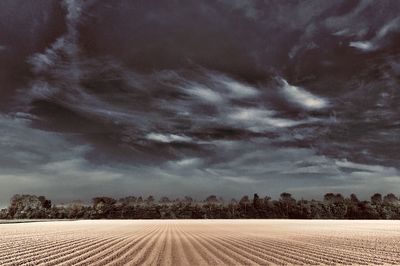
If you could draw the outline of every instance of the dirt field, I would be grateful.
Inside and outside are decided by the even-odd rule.
[[[395,264],[400,265],[400,221],[338,221],[262,220],[216,220],[118,221],[84,221],[46,222],[19,224],[0,224],[0,265],[134,265],[138,264],[151,265],[230,265],[267,264]]]

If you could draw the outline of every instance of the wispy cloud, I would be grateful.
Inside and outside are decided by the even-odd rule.
[[[223,102],[223,99],[221,95],[217,92],[211,89],[199,84],[193,84],[188,88],[184,88],[184,91],[189,94],[199,98],[200,99],[207,102],[214,103],[219,103]]]
[[[353,41],[349,43],[349,46],[359,49],[365,52],[375,51],[375,50],[379,49],[384,41],[385,37],[392,32],[398,32],[400,29],[400,17],[395,17],[397,18],[393,19],[381,27],[381,28],[373,38],[368,41]]]
[[[44,193],[55,199],[86,197],[103,193],[116,197],[125,193],[170,193],[175,196],[179,193],[201,195],[211,193],[227,195],[258,192],[272,194],[291,189],[313,195],[312,187],[319,196],[325,190],[362,191],[380,189],[382,193],[398,187],[399,141],[398,75],[400,71],[395,43],[399,30],[399,1],[360,1],[356,4],[346,5],[333,1],[270,2],[241,0],[229,1],[191,1],[183,6],[173,1],[167,13],[162,4],[151,1],[138,5],[131,1],[104,4],[91,0],[44,1],[21,7],[15,1],[0,1],[0,33],[3,37],[0,46],[0,82],[2,86],[0,108],[0,197],[8,198],[14,192]],[[60,19],[60,2],[66,16]],[[367,53],[381,50],[385,53]]]
[[[227,81],[223,81],[222,83],[227,86],[227,87],[235,97],[241,98],[252,97],[259,95],[259,92],[253,87],[240,83],[236,81],[230,80]]]
[[[335,160],[335,163],[338,167],[343,168],[347,168],[352,170],[352,172],[365,172],[378,173],[382,173],[394,175],[398,173],[397,169],[392,167],[388,167],[377,165],[370,165],[357,163],[346,160]]]
[[[305,122],[303,121],[296,121],[287,119],[279,118],[275,118],[275,112],[268,110],[253,108],[234,108],[230,114],[228,114],[228,119],[230,119],[233,125],[241,126],[255,132],[262,132],[269,129],[291,127]]]
[[[203,162],[204,161],[200,158],[186,158],[176,161],[172,161],[167,164],[171,165],[174,168],[184,168],[193,169],[201,166]]]
[[[228,97],[237,98],[250,98],[258,96],[260,93],[255,87],[235,80],[227,76],[220,74],[213,74],[209,75],[211,79],[219,85],[219,84],[223,86],[222,90],[223,90],[224,95]]]
[[[146,137],[147,139],[155,141],[167,143],[176,142],[191,142],[192,140],[190,137],[172,134],[165,134],[153,133],[149,133]]]
[[[289,101],[306,109],[320,109],[328,107],[328,103],[327,100],[320,97],[314,95],[300,87],[294,86],[289,84],[286,80],[282,79],[280,79],[282,83],[282,91]]]
[[[364,51],[371,51],[376,49],[376,46],[370,41],[357,41],[353,42],[350,42],[349,45],[351,47],[357,48]]]

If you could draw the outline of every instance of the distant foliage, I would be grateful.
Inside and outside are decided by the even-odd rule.
[[[379,193],[372,195],[370,201],[360,201],[356,195],[352,193],[348,199],[340,194],[330,193],[324,194],[323,201],[311,200],[296,200],[290,193],[284,192],[276,201],[267,196],[263,198],[256,194],[251,198],[245,194],[238,202],[235,198],[227,202],[215,195],[211,195],[202,201],[196,201],[187,196],[182,199],[171,200],[167,197],[161,197],[158,202],[152,195],[146,198],[131,196],[119,199],[115,199],[108,197],[94,197],[90,206],[78,201],[67,204],[53,205],[45,196],[25,195],[14,195],[11,199],[9,207],[0,211],[0,219],[248,219],[252,218],[259,219],[277,218],[294,219],[400,219],[400,200],[392,193],[382,197]]]
[[[25,195],[21,195],[17,194],[11,198],[10,205],[7,211],[1,213],[6,216],[5,218],[24,219],[28,219],[37,218],[37,219],[50,217],[51,213],[51,209],[52,205],[50,200],[47,199],[43,196]]]

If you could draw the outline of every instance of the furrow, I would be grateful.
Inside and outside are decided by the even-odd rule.
[[[117,242],[113,241],[98,247],[99,248],[90,249],[85,252],[81,252],[81,254],[77,257],[72,255],[68,260],[64,261],[61,265],[85,265],[89,262],[104,257],[104,254],[109,254],[113,250],[118,249],[130,243],[132,238],[138,238],[146,234],[141,231],[152,227],[147,227],[142,229],[134,231],[134,234],[123,234],[123,237],[119,236],[116,238],[122,240]]]
[[[154,249],[155,254],[151,256],[150,255],[147,262],[147,265],[160,265],[161,263],[161,261],[164,256],[166,245],[167,240],[166,233],[167,232],[161,232],[162,236],[159,237]],[[127,265],[135,263],[132,260],[129,264]]]
[[[273,251],[275,253],[285,257],[291,257],[296,258],[301,250],[303,251],[301,253],[303,257],[305,254],[305,249],[309,252],[315,252],[313,254],[317,255],[316,251],[320,251],[317,257],[326,259],[329,258],[331,262],[336,263],[345,263],[349,264],[357,262],[353,256],[347,257],[343,257],[343,255],[333,255],[337,253],[334,252],[330,254],[325,252],[320,252],[321,248],[311,249],[313,248],[306,248],[302,242],[302,245],[297,244],[292,241],[286,241],[283,239],[276,240],[272,238],[267,239],[263,238],[255,237],[252,239],[258,239],[258,241],[264,244],[269,246]],[[234,233],[234,238],[240,235],[241,239],[244,238],[248,238],[248,236],[241,233]],[[313,256],[309,255],[308,258],[313,259]],[[229,232],[224,234],[229,235]],[[323,262],[328,264],[330,262]],[[263,246],[260,247],[263,248]]]
[[[400,262],[400,259],[396,260],[396,259],[392,260],[387,257],[390,256],[400,257],[398,253],[399,252],[391,252],[375,250],[374,248],[365,246],[354,247],[354,246],[348,243],[347,244],[336,241],[318,241],[313,240],[313,242],[320,246],[326,246],[328,242],[332,247],[328,247],[337,250],[344,250],[349,253],[350,253],[352,257],[354,253],[359,254],[365,254],[366,257],[372,257],[375,259],[379,258],[380,259],[382,263],[396,263]],[[295,241],[299,241],[301,240],[297,240]]]
[[[151,230],[147,231],[142,234],[138,237],[133,238],[127,243],[125,245],[113,250],[111,253],[104,253],[101,257],[97,258],[93,258],[89,261],[87,263],[94,266],[99,265],[100,266],[110,263],[113,265],[125,265],[130,260],[129,255],[135,252],[148,242],[149,238],[155,237],[160,230],[159,226]]]
[[[327,242],[319,244],[315,244],[310,241],[307,241],[307,246],[314,252],[319,252],[322,250],[329,251],[329,253],[323,253],[323,254],[334,258],[342,263],[359,263],[357,264],[363,263],[370,264],[372,258],[374,263],[393,263],[393,260],[386,258],[387,257],[382,258],[378,258],[375,254],[364,252],[363,253],[351,251],[349,247],[340,248],[335,245],[327,245]],[[292,241],[286,241],[285,245],[290,246],[297,246],[297,243],[301,243],[304,247],[304,241],[294,240]],[[341,255],[334,255],[339,254]]]
[[[75,242],[71,242],[67,243],[67,246],[51,246],[51,248],[47,249],[41,249],[37,251],[29,252],[25,254],[22,256],[16,255],[3,262],[2,265],[16,265],[21,264],[25,261],[34,261],[39,260],[45,257],[53,254],[57,254],[62,251],[67,250],[70,245],[77,246],[86,245],[84,244],[90,243],[91,239],[90,238],[87,238],[83,239],[79,239]],[[17,260],[14,258],[18,258]]]
[[[39,253],[44,250],[47,251],[51,248],[56,248],[73,243],[78,244],[83,241],[84,241],[90,238],[85,238],[83,239],[70,239],[62,241],[58,241],[54,243],[51,243],[51,240],[47,240],[47,245],[41,244],[45,242],[45,241],[37,243],[27,244],[23,246],[19,246],[17,250],[12,251],[6,252],[5,253],[1,251],[0,252],[2,255],[1,260],[0,258],[0,263],[5,263],[10,260],[14,260],[15,256],[21,258],[25,256],[32,256],[32,253]]]
[[[220,244],[215,241],[209,237],[204,237],[204,235],[200,233],[195,233],[197,234],[192,233],[192,236],[197,239],[197,241],[203,244],[203,247],[213,254],[225,263],[225,264],[230,265],[239,265],[237,264],[246,265],[253,264],[255,263],[242,255],[232,251],[231,249],[227,248]]]
[[[64,256],[69,254],[73,254],[80,251],[81,250],[86,248],[90,248],[94,246],[102,245],[105,242],[110,240],[107,239],[100,239],[98,240],[94,240],[88,241],[83,244],[79,245],[70,245],[65,247],[61,250],[54,250],[56,251],[50,253],[46,252],[43,252],[39,258],[32,258],[26,262],[23,263],[29,263],[34,262],[35,265],[52,264],[53,261],[57,261],[60,258],[64,257]]]
[[[225,233],[226,237],[231,237],[231,239],[237,239],[240,235],[240,240],[243,244],[248,246],[249,248],[258,249],[259,252],[269,252],[272,256],[279,257],[284,260],[286,258],[290,258],[294,259],[297,258],[299,253],[301,253],[304,259],[303,263],[314,264],[322,264],[320,263],[328,264],[339,263],[344,261],[338,261],[338,259],[334,257],[333,263],[325,257],[329,254],[308,254],[304,252],[304,250],[299,247],[295,248],[290,245],[285,245],[285,243],[277,241],[272,239],[258,238],[249,236],[242,234]],[[292,261],[288,261],[289,263],[293,263]]]
[[[236,239],[233,241],[225,237],[226,236],[219,237],[215,235],[209,235],[202,233],[202,237],[211,239],[220,245],[224,247],[229,250],[235,251],[237,255],[244,257],[252,261],[251,265],[255,263],[259,264],[276,263],[285,264],[289,263],[294,264],[299,264],[299,260],[294,260],[285,256],[281,256],[274,252],[269,253],[267,256],[264,254],[265,250],[262,252],[258,252],[254,249],[250,249],[241,244],[241,239]]]
[[[162,225],[164,226],[160,226],[159,225],[160,229],[156,234],[153,234],[151,238],[149,238],[147,242],[141,247],[139,251],[135,250],[133,250],[122,259],[123,264],[132,265],[147,265],[149,264],[147,260],[153,256],[157,256],[157,251],[152,247],[158,242],[162,242],[162,240],[161,236],[168,234],[169,230],[169,226],[167,225]]]
[[[303,257],[299,257],[297,253],[293,254],[278,252],[274,249],[257,248],[257,247],[250,244],[244,242],[244,239],[233,238],[225,237],[211,236],[215,239],[219,239],[219,243],[225,243],[235,247],[239,250],[242,250],[246,252],[250,255],[250,254],[255,258],[262,258],[263,260],[271,262],[272,258],[276,260],[283,261],[286,263],[299,265],[303,263],[309,265],[314,265],[318,264],[316,262]]]
[[[183,264],[186,265],[197,265],[201,263],[205,263],[201,258],[194,250],[192,246],[188,245],[184,235],[183,236],[181,229],[176,225],[178,224],[173,224],[174,232],[176,236],[177,241],[184,258]]]
[[[216,255],[214,250],[210,249],[210,247],[206,245],[205,244],[190,233],[182,230],[182,234],[185,235],[187,240],[191,245],[203,259],[203,260],[207,262],[208,265],[229,265],[229,262],[232,266],[232,260],[220,254]],[[223,257],[222,259],[219,257]]]
[[[117,237],[115,236],[111,238],[104,238],[100,243],[91,245],[84,248],[80,248],[79,250],[69,251],[71,252],[66,252],[54,259],[45,263],[46,266],[61,265],[76,265],[79,261],[83,260],[82,256],[85,257],[108,248],[108,247],[112,247],[124,241],[128,237],[123,237],[119,236]]]

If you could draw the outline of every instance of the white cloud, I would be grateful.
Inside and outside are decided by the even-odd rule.
[[[255,132],[261,132],[268,129],[275,128],[282,128],[294,126],[304,123],[304,121],[297,121],[286,119],[273,117],[275,114],[275,112],[268,110],[253,108],[235,108],[229,115],[228,113],[228,118],[234,126],[239,125],[248,129]]]
[[[154,133],[150,133],[145,137],[150,140],[166,143],[177,142],[191,142],[192,140],[190,137],[186,136],[177,135],[173,134],[164,134]]]
[[[83,2],[82,0],[64,0],[64,4],[66,5],[67,11],[67,20],[71,22],[73,21],[77,21],[81,15]]]
[[[223,99],[219,93],[212,90],[202,85],[198,84],[194,84],[188,88],[185,88],[184,91],[189,94],[199,98],[202,100],[213,103],[219,103],[223,101]]]
[[[59,92],[59,89],[55,87],[52,86],[46,82],[40,81],[36,81],[38,82],[33,83],[32,88],[31,86],[30,90],[27,95],[28,100],[33,99],[46,99],[52,96],[58,92]]]
[[[384,25],[373,38],[368,41],[358,41],[350,42],[348,46],[353,47],[362,50],[366,52],[378,50],[382,44],[383,39],[390,33],[393,32],[398,32],[400,29],[400,17],[397,17]]]
[[[349,29],[347,28],[340,30],[333,33],[333,35],[338,36],[348,36],[346,35],[351,34],[350,32],[349,34]]]
[[[219,73],[208,73],[207,77],[209,82],[208,81],[209,86],[219,91],[219,93],[229,98],[251,98],[256,96],[261,93],[254,87],[248,84],[243,83],[235,80],[223,74]]]
[[[66,41],[64,37],[60,37],[48,48],[42,53],[38,53],[29,58],[28,61],[33,67],[34,72],[38,73],[42,73],[48,70],[51,70],[52,66],[53,68],[57,62],[60,58],[58,53],[65,48],[65,43]]]
[[[231,97],[236,98],[256,97],[260,93],[253,87],[236,81],[225,77],[219,77],[218,81],[222,83],[228,90]]]
[[[202,159],[198,158],[187,158],[173,162],[174,166],[176,166],[180,168],[195,167],[199,166],[202,162]]]
[[[289,101],[306,109],[320,109],[324,108],[328,106],[328,101],[320,97],[316,96],[305,90],[299,87],[291,85],[285,80],[284,79],[280,79],[283,84],[282,88],[282,91]]]
[[[384,38],[387,34],[393,31],[398,31],[400,28],[400,17],[397,17],[386,24],[381,28],[374,39],[377,40]]]
[[[351,162],[346,160],[336,160],[335,163],[338,167],[349,168],[357,169],[358,170],[362,172],[384,173],[392,175],[398,173],[398,172],[395,168],[391,167],[387,167],[378,165],[369,165]]]
[[[331,175],[339,175],[342,173],[335,164],[333,160],[327,157],[320,155],[311,155],[313,156],[308,156],[297,161],[292,164],[288,167],[282,171],[282,173],[295,175],[298,174],[308,174]]]
[[[371,51],[376,49],[376,47],[372,42],[368,41],[358,41],[356,42],[350,42],[349,45],[351,47],[357,48],[364,51]]]

